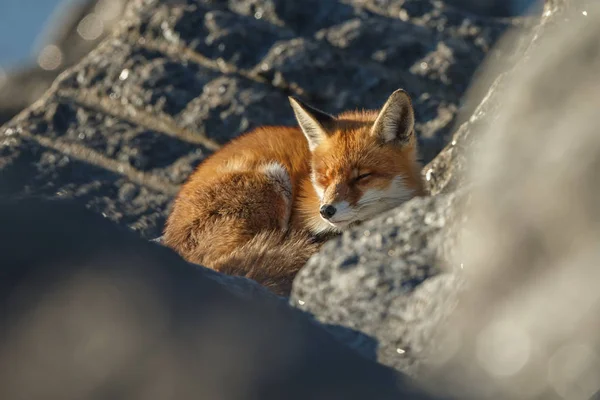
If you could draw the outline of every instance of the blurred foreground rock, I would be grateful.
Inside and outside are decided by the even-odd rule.
[[[186,262],[170,250],[148,242],[71,202],[28,200],[0,201],[0,301],[2,334],[0,338],[0,398],[5,400],[28,399],[217,399],[221,400],[332,399],[430,399],[413,389],[407,379],[392,370],[365,359],[336,341],[306,316],[269,294],[255,283],[245,281],[246,297],[238,297],[230,291],[231,279]]]
[[[557,12],[529,50],[526,59],[507,78],[508,82],[499,97],[497,117],[482,137],[468,170],[472,191],[464,235],[453,259],[454,263],[464,263],[464,277],[468,284],[448,322],[439,331],[437,339],[445,352],[436,354],[439,369],[434,374],[442,377],[443,391],[464,399],[600,399],[600,294],[597,283],[600,277],[600,139],[597,117],[600,100],[600,4],[594,1],[553,1],[546,10]]]

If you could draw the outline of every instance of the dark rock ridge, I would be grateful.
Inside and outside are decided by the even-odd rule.
[[[295,94],[332,113],[353,107],[378,108],[397,87],[407,89],[414,98],[423,157],[428,162],[444,145],[471,76],[497,38],[511,22],[473,16],[437,1],[303,1],[265,0],[216,2],[207,0],[157,1],[130,1],[124,17],[113,33],[81,62],[64,72],[42,98],[0,130],[0,164],[4,195],[27,193],[76,198],[119,224],[129,226],[148,239],[159,236],[172,196],[197,163],[230,139],[261,124],[293,124],[293,116],[286,97]]]

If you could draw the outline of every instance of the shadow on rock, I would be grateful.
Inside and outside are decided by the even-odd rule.
[[[143,240],[70,202],[28,199],[3,202],[0,208],[0,299],[2,335],[0,339],[0,398],[10,400],[20,398],[113,399],[215,398],[222,399],[371,399],[426,398],[410,389],[410,383],[394,371],[366,360],[337,342],[304,315],[271,296],[260,295],[264,290],[256,285],[256,295],[242,298],[228,289],[231,285],[219,281],[219,275],[184,262],[170,250]]]

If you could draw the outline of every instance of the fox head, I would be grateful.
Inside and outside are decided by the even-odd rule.
[[[414,130],[414,114],[410,98],[404,90],[397,90],[388,99],[380,111],[361,111],[345,112],[337,116],[333,116],[312,107],[291,96],[290,101],[298,123],[307,140],[311,155],[312,184],[320,201],[319,210],[321,218],[334,228],[340,230],[359,222],[367,220],[406,201],[414,196],[424,194],[420,173],[421,167],[417,160],[417,146]]]

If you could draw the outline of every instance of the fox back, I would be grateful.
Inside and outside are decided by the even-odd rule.
[[[234,139],[199,165],[178,193],[165,227],[164,242],[188,260],[229,274],[246,276],[268,287],[278,294],[287,295],[297,272],[327,238],[363,221],[368,220],[416,196],[424,194],[420,165],[417,160],[417,145],[414,133],[414,115],[409,95],[398,89],[389,98],[380,111],[349,111],[336,116],[329,115],[294,98],[289,98],[299,127],[261,127]]]

